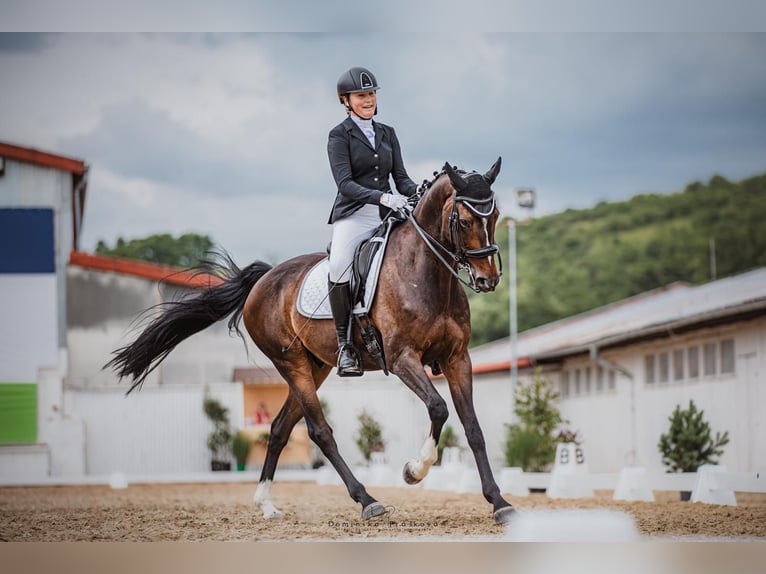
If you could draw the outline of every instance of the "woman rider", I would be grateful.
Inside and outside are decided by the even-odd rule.
[[[337,92],[340,102],[346,109],[348,117],[330,131],[328,143],[329,162],[338,190],[328,223],[332,224],[332,240],[329,258],[329,298],[337,334],[339,348],[337,368],[339,376],[360,376],[362,372],[358,354],[350,341],[349,324],[352,307],[350,285],[351,265],[356,247],[373,233],[390,210],[400,210],[407,204],[406,197],[415,194],[417,186],[407,174],[403,163],[399,142],[393,128],[371,120],[377,112],[376,92],[379,88],[375,76],[365,67],[353,67],[341,75],[337,84]],[[392,193],[389,182],[392,177],[400,195]]]

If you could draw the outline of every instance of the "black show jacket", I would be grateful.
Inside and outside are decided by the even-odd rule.
[[[373,122],[375,133],[375,145],[374,149],[365,135],[349,116],[330,131],[327,146],[330,165],[333,176],[338,187],[338,192],[329,219],[330,224],[353,213],[365,204],[379,204],[382,193],[391,193],[389,178],[393,177],[398,193],[409,196],[416,192],[417,186],[409,177],[404,166],[399,142],[393,128],[384,124]],[[381,216],[389,210],[381,205]]]

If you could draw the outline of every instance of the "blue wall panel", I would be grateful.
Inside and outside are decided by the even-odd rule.
[[[52,209],[0,209],[0,273],[55,273],[54,213]]]

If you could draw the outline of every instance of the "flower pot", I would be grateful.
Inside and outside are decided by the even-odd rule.
[[[236,470],[239,471],[244,471],[246,467],[246,464],[237,462],[236,465]]]
[[[680,500],[683,501],[690,501],[691,497],[691,491],[680,491]]]
[[[225,461],[220,461],[213,460],[211,463],[211,469],[214,471],[231,471],[231,462]]]

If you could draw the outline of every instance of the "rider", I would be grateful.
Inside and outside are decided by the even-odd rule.
[[[353,346],[349,332],[349,323],[352,306],[350,286],[350,271],[355,249],[361,242],[370,237],[390,210],[402,210],[407,204],[406,196],[415,194],[417,187],[407,174],[403,162],[399,143],[393,127],[371,120],[377,112],[377,99],[376,92],[379,88],[375,76],[365,67],[352,67],[341,75],[337,83],[338,98],[349,116],[330,131],[327,149],[331,170],[338,189],[328,223],[333,225],[329,260],[329,298],[336,329],[339,349],[337,366],[339,376],[357,376],[362,374],[359,356]],[[392,193],[389,183],[390,176],[394,180],[398,194]]]

